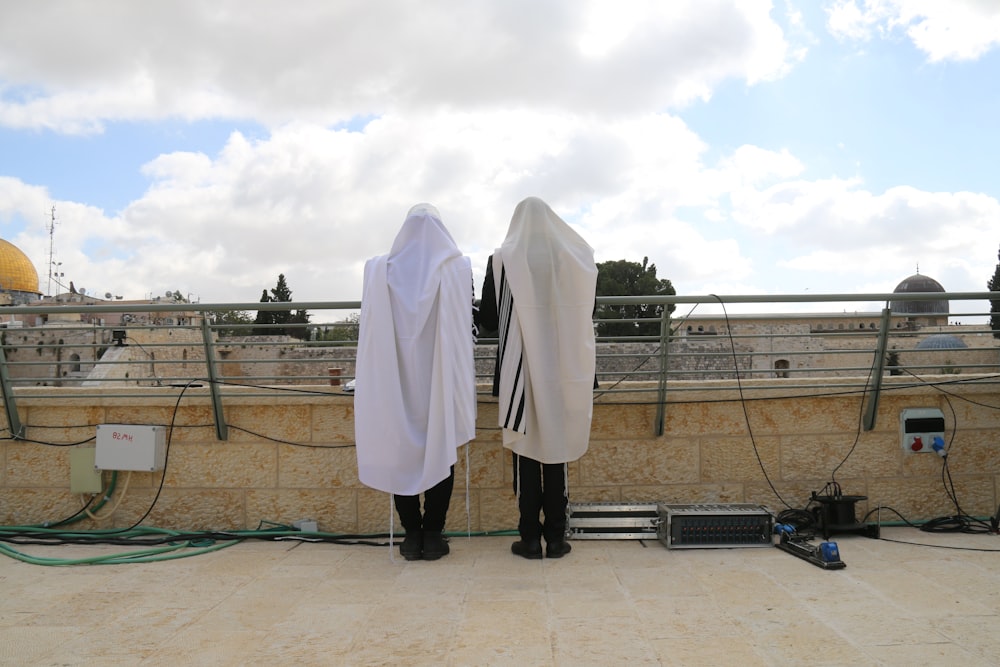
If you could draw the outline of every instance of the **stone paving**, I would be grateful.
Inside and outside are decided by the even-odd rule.
[[[883,529],[883,538],[937,546],[917,546],[853,535],[834,537],[847,568],[827,571],[775,548],[671,550],[652,540],[575,540],[572,553],[559,560],[527,561],[509,553],[510,537],[451,537],[451,554],[436,562],[407,562],[386,547],[255,541],[192,557],[153,563],[48,567],[0,557],[0,664],[21,666],[90,665],[563,665],[797,666],[934,665],[990,666],[1000,664],[1000,547],[995,535],[937,534],[896,527]],[[19,552],[64,559],[121,551],[121,547],[21,547]]]

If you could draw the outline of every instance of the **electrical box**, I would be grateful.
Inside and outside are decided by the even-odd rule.
[[[100,470],[95,467],[95,446],[74,448],[70,450],[70,468],[71,472],[70,483],[70,489],[72,493],[100,493],[102,489],[102,475]]]
[[[945,427],[944,416],[941,410],[936,408],[909,408],[901,411],[900,418],[902,446],[904,452],[920,453],[925,452],[935,452],[942,453],[944,444],[944,433]]]
[[[96,427],[96,453],[95,468],[103,470],[149,471],[162,470],[166,463],[165,426],[139,425],[103,424]]]

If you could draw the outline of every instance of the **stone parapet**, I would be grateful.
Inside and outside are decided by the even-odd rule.
[[[949,473],[961,509],[972,516],[991,516],[998,506],[1000,426],[995,406],[1000,406],[1000,387],[969,382],[948,385],[948,392],[887,377],[873,430],[865,431],[860,424],[867,396],[829,391],[817,380],[814,387],[784,388],[779,380],[745,382],[750,400],[720,383],[670,383],[662,435],[657,433],[656,387],[633,382],[616,388],[630,391],[596,394],[589,452],[569,467],[570,502],[744,502],[764,504],[776,511],[805,507],[813,493],[825,494],[833,481],[847,494],[868,497],[857,506],[859,517],[881,506],[883,520],[924,520],[953,514],[957,511],[942,482],[943,459],[933,454],[913,454],[902,449],[899,416],[904,408],[936,407],[945,414]],[[76,514],[87,500],[71,490],[70,450],[92,446],[97,424],[119,423],[167,426],[168,460],[164,472],[118,472],[114,494],[96,516],[73,524],[75,529],[129,527],[148,512],[144,524],[179,530],[253,529],[264,523],[288,524],[302,518],[316,519],[321,531],[336,533],[387,533],[392,515],[389,495],[362,486],[357,477],[353,427],[353,398],[334,386],[296,387],[296,393],[262,396],[249,387],[226,386],[221,392],[228,439],[217,440],[210,394],[206,388],[138,387],[125,399],[109,388],[59,388],[18,388],[16,396],[24,439],[0,441],[0,523],[11,525],[48,524]],[[494,399],[480,386],[477,439],[457,452],[456,483],[447,528],[454,532],[511,530],[518,524],[509,453],[501,446]],[[113,473],[102,473],[107,484]]]

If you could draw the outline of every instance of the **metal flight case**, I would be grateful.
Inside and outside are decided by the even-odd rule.
[[[769,509],[761,505],[745,504],[662,504],[658,505],[659,520],[657,527],[657,536],[660,542],[669,549],[699,548],[773,547],[774,516]]]
[[[571,539],[657,539],[656,524],[658,520],[658,503],[630,503],[596,502],[570,504],[568,510],[567,531]]]

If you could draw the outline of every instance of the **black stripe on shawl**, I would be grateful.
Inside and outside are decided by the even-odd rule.
[[[498,343],[500,364],[502,364],[506,353],[506,344],[510,329],[513,306],[513,299],[506,280],[505,267],[501,267],[501,272],[499,290],[500,297]],[[523,355],[518,361],[515,377],[507,413],[504,418],[503,427],[517,431],[521,428],[521,424],[524,417],[525,398],[522,375]]]
[[[518,360],[518,366],[515,383],[515,390],[518,394],[519,398],[517,402],[517,411],[512,425],[508,427],[512,430],[520,430],[524,415],[525,401],[525,397],[521,383],[521,377],[523,358]],[[510,422],[510,414],[508,413],[506,424]]]

